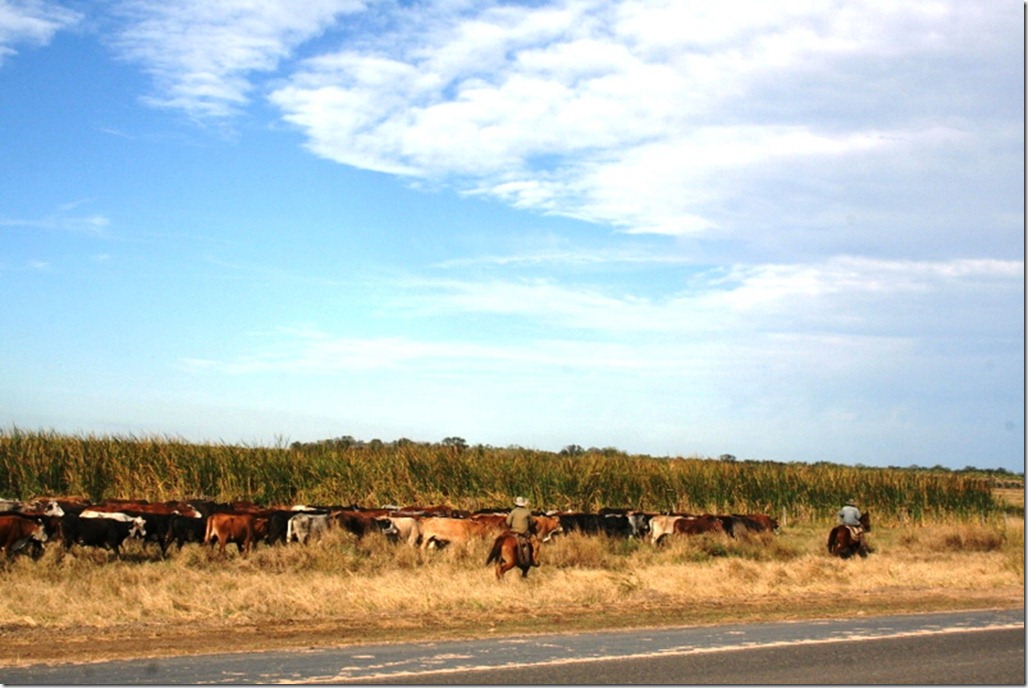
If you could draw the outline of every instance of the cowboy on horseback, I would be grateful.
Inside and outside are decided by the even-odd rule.
[[[848,499],[838,512],[837,516],[839,525],[847,526],[855,542],[861,542],[864,529],[861,522],[862,514],[860,510],[856,505],[854,499]]]
[[[527,499],[521,495],[514,499],[514,507],[506,518],[506,523],[510,531],[516,536],[518,543],[518,556],[521,562],[529,563],[533,561],[532,551],[535,545],[535,539],[532,533],[532,513],[527,507]]]

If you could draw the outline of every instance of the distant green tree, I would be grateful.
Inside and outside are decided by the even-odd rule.
[[[442,444],[445,446],[454,448],[463,451],[468,446],[464,438],[453,436],[442,439]]]

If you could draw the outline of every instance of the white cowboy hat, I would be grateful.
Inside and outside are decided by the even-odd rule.
[[[527,505],[527,499],[521,496],[517,496],[514,501],[515,506],[523,507]]]

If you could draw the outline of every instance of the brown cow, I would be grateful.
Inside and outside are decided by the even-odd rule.
[[[506,523],[501,527],[467,518],[428,517],[421,519],[421,535],[422,539],[421,548],[426,549],[432,545],[439,549],[449,543],[467,543],[473,538],[483,538],[499,534],[506,528]]]
[[[43,497],[36,497],[32,502],[33,504],[40,503],[53,503],[59,506],[64,513],[76,513],[89,506],[92,503],[87,499],[83,497],[73,496],[51,497],[45,496]]]
[[[269,518],[248,513],[238,513],[220,512],[209,515],[204,541],[205,546],[211,544],[214,539],[218,540],[220,553],[224,553],[226,545],[231,542],[235,542],[239,551],[244,557],[249,553],[254,542],[266,533]]]
[[[553,536],[564,532],[558,516],[534,515],[532,521],[533,534],[542,542],[549,542]]]
[[[200,518],[201,514],[196,508],[184,501],[169,501],[161,503],[154,503],[143,500],[107,500],[100,504],[88,507],[90,511],[103,512],[134,512],[144,514],[167,515],[178,514],[189,517]]]
[[[691,535],[708,533],[723,534],[725,531],[721,520],[716,516],[708,514],[694,516],[682,517],[675,521],[673,525],[673,532]]]
[[[533,514],[531,518],[531,532],[543,542],[549,542],[553,535],[564,533],[558,516],[554,515]],[[507,513],[488,513],[480,512],[470,516],[469,520],[475,521],[489,525],[500,531],[507,529]]]
[[[399,516],[408,516],[418,518],[438,517],[453,518],[466,518],[471,515],[469,512],[445,505],[421,506],[414,505],[391,510],[391,514]]]
[[[0,550],[5,552],[9,560],[20,550],[34,541],[41,544],[48,539],[43,524],[33,519],[21,516],[6,515],[0,517]]]
[[[383,530],[379,524],[379,518],[364,511],[348,509],[332,510],[329,514],[329,522],[351,533],[359,540],[365,536]]]
[[[476,513],[469,516],[470,520],[490,525],[501,530],[506,528],[506,523],[507,513]]]
[[[732,514],[731,518],[733,522],[733,531],[738,531],[739,525],[745,530],[755,532],[768,532],[779,533],[779,524],[777,520],[765,514]]]

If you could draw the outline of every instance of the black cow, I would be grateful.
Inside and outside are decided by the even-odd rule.
[[[598,535],[604,533],[602,517],[596,514],[577,512],[570,513],[559,513],[555,514],[559,519],[562,530],[566,533],[572,533],[577,532],[586,535]]]
[[[179,514],[172,514],[170,518],[167,544],[175,543],[180,550],[186,542],[203,543],[206,531],[207,517],[198,518]]]
[[[303,511],[296,511],[280,509],[268,511],[268,524],[267,533],[264,540],[267,544],[272,545],[278,543],[286,544],[287,540],[287,532],[289,519],[299,513],[307,513]]]
[[[634,535],[635,529],[632,522],[626,514],[612,513],[606,513],[601,518],[602,528],[605,535],[614,538],[629,538]]]
[[[649,532],[649,522],[652,514],[625,508],[604,507],[599,510],[599,514],[604,517],[609,517],[615,519],[605,523],[604,530],[609,536],[621,537],[644,538]]]
[[[61,519],[61,535],[66,549],[70,549],[72,544],[108,549],[113,551],[115,555],[120,557],[120,549],[123,542],[130,537],[142,539],[146,535],[145,526],[141,527],[138,521],[122,521],[111,518],[83,518],[76,514],[66,513]]]
[[[167,548],[172,538],[171,528],[172,518],[175,514],[158,514],[145,512],[125,511],[124,513],[130,516],[143,518],[145,534],[142,539],[144,547],[149,543],[157,543],[162,557],[166,556]]]
[[[196,499],[185,500],[187,504],[197,510],[204,518],[214,513],[220,511],[226,511],[231,509],[230,504],[216,502],[212,500],[196,498]]]
[[[724,522],[726,519],[731,521],[731,528],[726,527],[726,531],[735,536],[748,532],[753,532],[757,533],[766,532],[778,533],[779,529],[779,525],[777,520],[766,515],[762,514],[732,514],[727,517],[722,517]]]
[[[598,522],[594,525],[594,521],[597,517],[589,514],[577,512],[558,512],[551,514],[557,516],[562,528],[566,534],[579,533],[589,535],[598,533]]]

